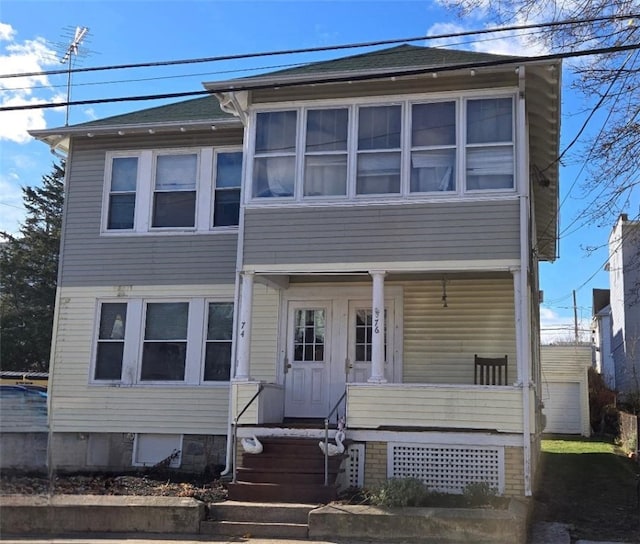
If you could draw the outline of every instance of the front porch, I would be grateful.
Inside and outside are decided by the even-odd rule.
[[[244,275],[238,315],[239,330],[235,378],[232,382],[230,415],[240,438],[249,436],[324,439],[323,420],[329,419],[329,438],[333,440],[338,416],[344,418],[349,445],[345,472],[348,485],[369,486],[388,478],[415,476],[443,491],[462,492],[467,484],[486,480],[498,493],[520,496],[529,494],[532,473],[530,458],[536,430],[536,394],[530,379],[533,354],[524,346],[530,342],[530,301],[517,266],[507,271],[481,271],[472,273],[426,274],[390,273],[385,271],[320,278],[310,274],[284,277]],[[508,378],[503,385],[474,385],[474,354],[489,357],[508,356]],[[319,425],[291,424],[315,419]]]

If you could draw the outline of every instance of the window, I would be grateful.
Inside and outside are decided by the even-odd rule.
[[[122,371],[127,307],[127,303],[103,303],[100,308],[99,327],[94,375],[94,380],[120,380]]]
[[[107,172],[105,185],[103,231],[111,233],[143,233],[171,231],[184,232],[202,231],[238,225],[239,217],[243,157],[240,149],[203,147],[203,148],[156,152],[150,150],[110,153],[107,157]],[[223,232],[230,229],[219,229]]]
[[[395,193],[400,193],[401,151],[401,106],[386,106],[360,107],[359,112],[356,193],[360,195]]]
[[[304,196],[346,196],[347,184],[347,154],[348,112],[346,108],[336,109],[312,110],[307,111],[305,151],[304,184]]]
[[[423,104],[414,104],[412,108],[411,147],[412,145],[411,157],[410,192],[455,191],[456,137],[456,102],[436,102]]]
[[[500,98],[498,99],[476,99],[467,101],[467,112],[466,181],[468,190],[509,189],[514,187],[514,156],[513,133],[513,98]]]
[[[321,108],[302,106],[284,111],[263,111],[255,113],[254,151],[248,174],[251,180],[251,197],[254,202],[282,201],[353,200],[447,195],[481,191],[512,191],[515,187],[515,149],[514,94],[505,94],[487,99],[478,92],[458,92],[455,97],[438,98],[428,101],[423,100],[399,99],[391,104],[351,104]]]
[[[184,379],[185,370],[189,303],[179,302],[181,303],[151,303],[147,304],[141,374],[141,381],[180,381]]]
[[[296,149],[297,111],[263,112],[257,115],[256,124],[255,159],[253,177],[253,197],[291,197],[294,193]]]
[[[152,227],[195,227],[196,184],[198,159],[197,154],[185,154],[183,155],[158,155],[156,163]]]
[[[228,226],[237,226],[239,222],[240,196],[240,190],[242,178],[242,152],[217,152],[216,157],[215,190],[214,197],[214,212],[213,227]]]
[[[321,309],[299,309],[295,312],[294,351],[294,360],[298,362],[320,362],[325,360],[325,312]]]
[[[355,313],[355,353],[356,361],[362,361],[371,362],[372,356],[373,313],[371,309],[358,309]],[[386,353],[387,349],[387,311],[385,308],[384,348],[385,352],[384,358],[387,359]]]
[[[228,381],[230,378],[233,316],[233,304],[229,303],[208,303],[208,321],[205,354],[204,377],[204,381]]]
[[[202,383],[228,382],[230,378],[234,306],[230,301],[211,301],[199,297],[186,300],[172,301],[158,301],[130,298],[125,301],[104,301],[99,304],[97,319],[93,369],[91,374],[93,383],[125,383],[129,385],[171,382],[195,385]]]
[[[134,218],[138,165],[138,157],[114,157],[111,166],[111,172],[109,188],[108,214],[107,223],[109,229],[132,229],[134,225]]]

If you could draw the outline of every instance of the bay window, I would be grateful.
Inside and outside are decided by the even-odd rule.
[[[369,104],[353,103],[336,106],[314,107],[303,105],[283,111],[259,111],[254,114],[254,149],[249,171],[252,201],[309,201],[321,199],[364,200],[368,198],[427,197],[456,194],[461,196],[478,191],[513,191],[515,187],[515,130],[514,95],[503,92],[502,96],[490,97],[484,93],[460,93],[453,97],[422,99],[398,99],[389,104]]]

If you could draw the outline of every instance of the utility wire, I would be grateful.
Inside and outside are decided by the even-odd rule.
[[[524,25],[513,25],[486,29],[427,36],[423,35],[416,37],[365,42],[307,48],[292,49],[229,55],[200,58],[127,64],[96,67],[77,68],[70,70],[73,73],[138,68],[154,67],[224,61],[282,55],[322,52],[349,49],[370,47],[427,40],[431,40],[472,35],[480,35],[490,33],[539,28],[550,28],[567,25],[572,25],[624,19],[632,19],[640,16],[640,14],[632,14],[603,16],[599,17],[579,19],[571,19],[541,23],[535,23]],[[66,74],[70,71],[63,69],[46,71],[17,73],[0,75],[0,78],[30,77],[48,75]]]
[[[225,92],[293,87],[317,84],[375,80],[432,73],[439,73],[459,70],[495,67],[511,64],[520,60],[527,62],[537,61],[541,62],[628,51],[640,49],[640,43],[620,46],[615,46],[563,53],[557,53],[532,57],[509,57],[502,59],[483,62],[474,62],[434,67],[426,67],[400,70],[378,74],[350,74],[342,76],[319,78],[301,81],[292,81],[277,83],[257,83],[248,81],[244,84],[230,84],[223,82],[220,87],[199,91],[193,91],[96,99],[50,103],[28,104],[0,107],[0,111],[10,111],[51,108],[80,105],[175,98],[199,96]]]

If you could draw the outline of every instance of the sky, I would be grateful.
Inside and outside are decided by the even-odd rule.
[[[291,0],[134,0],[122,1],[100,0],[0,0],[0,75],[63,69],[68,66],[60,62],[78,26],[90,29],[72,66],[82,68],[254,53],[429,36],[484,28],[488,24],[480,10],[462,19],[433,0],[329,0],[321,1]],[[606,243],[613,223],[569,229],[560,242],[560,258],[554,263],[541,263],[543,342],[572,339],[574,316],[572,290],[576,290],[578,318],[586,340],[589,336],[592,288],[608,288],[608,274],[603,270],[607,257]],[[202,90],[202,82],[252,75],[286,65],[322,60],[372,50],[356,49],[176,66],[80,73],[72,75],[71,100],[79,100]],[[16,233],[24,217],[21,187],[38,185],[57,159],[44,144],[31,138],[26,131],[65,125],[65,108],[0,113],[0,230]],[[66,101],[68,75],[64,74],[0,79],[0,106]],[[478,41],[475,37],[446,41],[422,40],[415,45],[443,46],[502,54],[544,55],[542,45],[504,34],[498,39]],[[588,203],[580,189],[582,178],[579,156],[568,154],[561,169],[561,231],[580,215]],[[561,150],[573,140],[588,112],[589,104],[572,92],[570,65],[564,64]],[[70,125],[164,104],[173,101],[121,102],[71,107],[68,114]],[[640,210],[640,195],[635,195],[628,213],[633,218]],[[598,133],[597,116],[584,134]],[[600,247],[588,253],[586,247]]]

